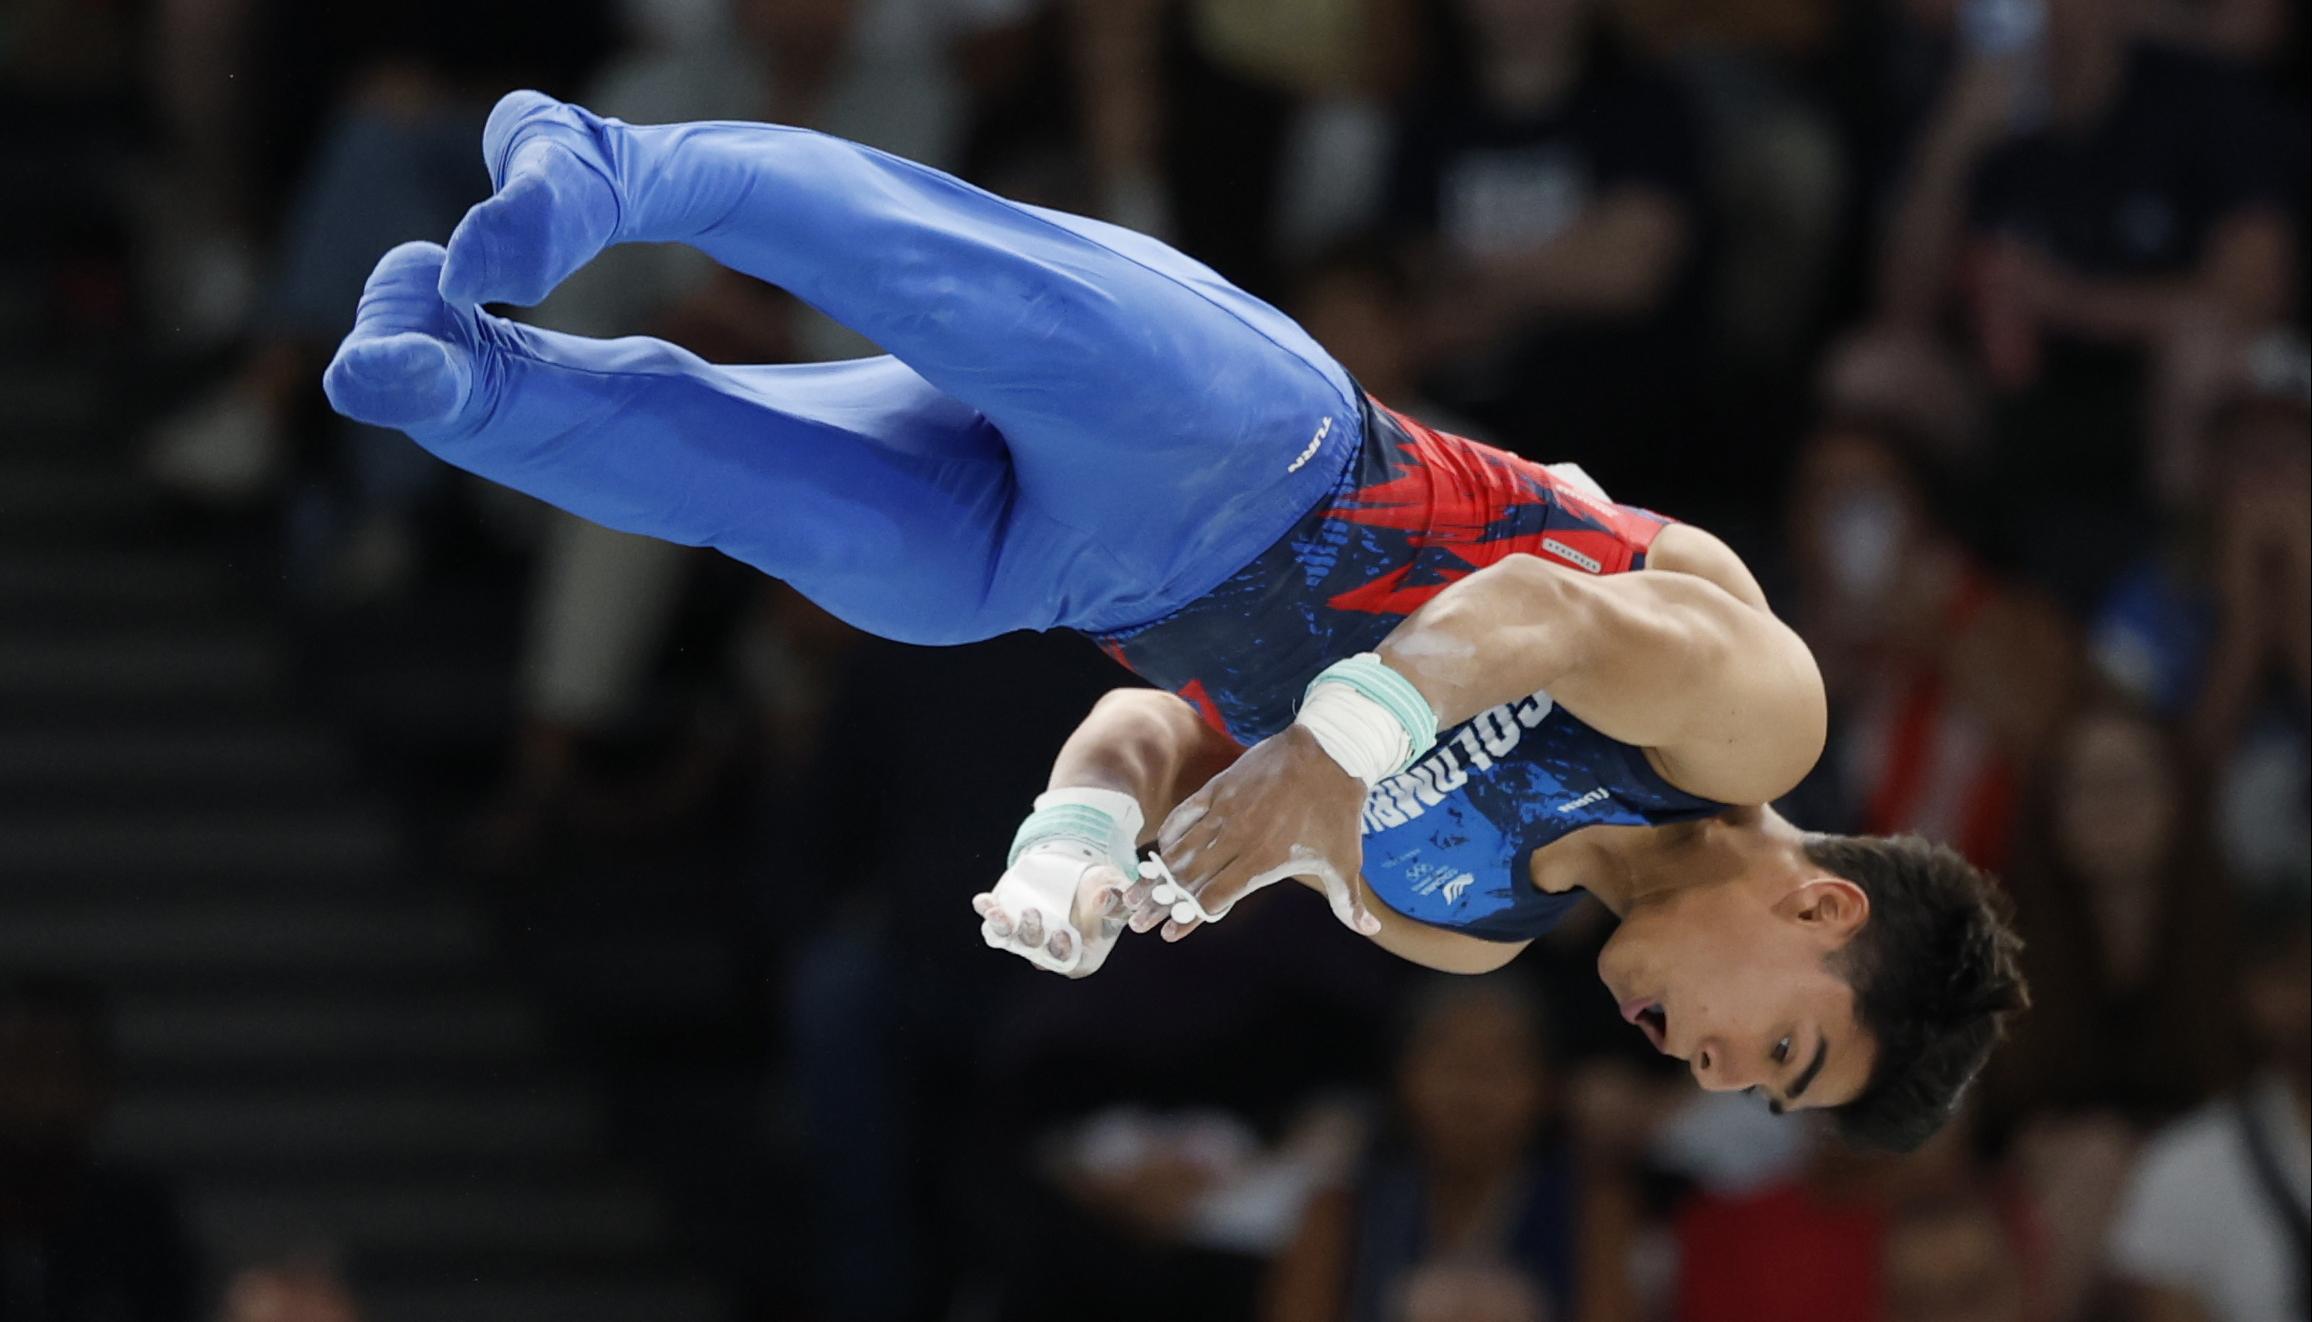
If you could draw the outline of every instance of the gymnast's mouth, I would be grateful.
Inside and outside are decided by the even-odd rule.
[[[1668,1055],[1667,1040],[1667,1017],[1666,1010],[1659,1001],[1633,1001],[1624,1005],[1623,1010],[1626,1019],[1639,1027],[1646,1035],[1656,1050]]]

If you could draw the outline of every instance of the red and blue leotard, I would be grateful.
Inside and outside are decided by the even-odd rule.
[[[1585,481],[1479,443],[1437,432],[1375,403],[1365,410],[1363,445],[1332,491],[1281,540],[1215,589],[1161,621],[1100,640],[1112,657],[1193,703],[1210,724],[1246,744],[1285,728],[1309,679],[1331,661],[1374,648],[1403,619],[1453,582],[1513,554],[1531,554],[1593,574],[1639,570],[1663,518],[1607,500]],[[1669,786],[1638,748],[1612,740],[1539,693],[1447,729],[1431,753],[1369,794],[1363,817],[1366,880],[1381,900],[1410,918],[1492,939],[1527,940],[1552,926],[1579,896],[1542,893],[1528,879],[1531,853],[1578,828],[1595,824],[1652,825],[1710,815],[1724,806]]]

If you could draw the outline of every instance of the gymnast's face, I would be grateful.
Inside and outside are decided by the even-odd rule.
[[[1628,1019],[1659,1049],[1686,1062],[1699,1084],[1710,1091],[1752,1091],[1785,1110],[1839,1106],[1858,1097],[1868,1082],[1875,1052],[1856,1016],[1853,989],[1831,962],[1867,919],[1868,899],[1850,881],[1782,868],[1764,868],[1722,884],[1689,887],[1634,905],[1600,954],[1598,971]]]

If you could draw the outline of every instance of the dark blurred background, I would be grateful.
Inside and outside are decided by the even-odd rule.
[[[0,13],[0,1322],[1040,1322],[1045,1319],[1301,1322],[2256,1322],[2309,1316],[2307,700],[2312,700],[2312,468],[2307,465],[2305,3],[2282,0],[13,0]],[[524,84],[631,119],[766,118],[817,126],[956,170],[995,190],[1152,229],[1298,316],[1382,399],[1722,532],[1814,644],[1835,695],[1833,751],[1788,809],[1817,829],[1927,832],[2001,871],[2020,909],[2039,1004],[1948,1137],[1909,1160],[1856,1157],[1742,1099],[1698,1096],[1615,1021],[1589,967],[1607,920],[1592,912],[1494,978],[1431,980],[1350,938],[1291,887],[1181,947],[1130,938],[1096,979],[1068,984],[982,948],[971,911],[1071,723],[1120,674],[1077,639],[1021,636],[947,652],[865,639],[730,561],[583,526],[328,415],[315,386],[372,261],[399,240],[442,237],[484,189],[477,130],[497,93]],[[534,316],[585,334],[658,333],[722,361],[797,361],[869,351],[786,298],[676,249],[614,252]]]

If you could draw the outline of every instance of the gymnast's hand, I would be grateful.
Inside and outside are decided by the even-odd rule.
[[[1158,853],[1179,883],[1215,921],[1245,895],[1288,878],[1307,878],[1319,884],[1341,923],[1369,937],[1380,929],[1357,895],[1362,856],[1361,811],[1367,788],[1332,759],[1306,729],[1297,725],[1260,742],[1171,812],[1158,835]],[[1144,932],[1166,914],[1161,905],[1145,903],[1134,914],[1131,926]],[[1200,925],[1198,918],[1164,920],[1163,937],[1175,941]]]
[[[982,936],[987,946],[1020,955],[1039,968],[1080,979],[1099,971],[1126,926],[1129,894],[1147,889],[1146,883],[1130,878],[1094,850],[1066,841],[1038,846],[1020,855],[991,890],[972,897],[973,909],[982,919]]]

